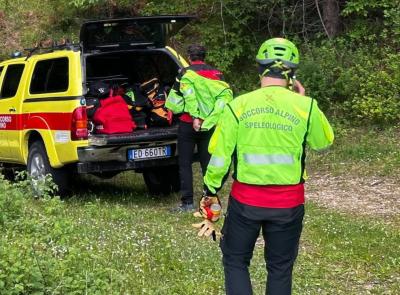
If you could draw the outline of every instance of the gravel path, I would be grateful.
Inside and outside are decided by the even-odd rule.
[[[400,181],[394,178],[380,177],[354,177],[345,175],[339,176],[333,176],[329,174],[313,175],[308,179],[306,186],[306,195],[308,200],[311,200],[324,207],[328,208],[337,209],[343,212],[367,215],[372,215],[381,217],[388,222],[395,217],[399,220],[400,214]]]

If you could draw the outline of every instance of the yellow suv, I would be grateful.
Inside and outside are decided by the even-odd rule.
[[[12,177],[11,171],[25,166],[33,179],[42,179],[47,173],[51,175],[61,194],[69,190],[69,178],[74,173],[88,173],[103,177],[111,177],[122,171],[131,170],[142,172],[148,189],[153,193],[166,193],[179,190],[179,182],[177,160],[177,126],[156,127],[120,134],[97,134],[91,131],[88,122],[86,101],[89,84],[94,81],[106,80],[110,83],[119,83],[124,80],[133,83],[141,83],[155,77],[165,85],[172,86],[180,68],[188,65],[173,49],[166,46],[167,38],[184,26],[192,17],[186,16],[156,16],[106,20],[85,22],[82,26],[79,45],[68,44],[39,51],[32,50],[27,56],[0,62],[0,161],[4,176]]]

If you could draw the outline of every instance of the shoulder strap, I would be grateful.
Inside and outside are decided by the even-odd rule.
[[[301,159],[301,172],[300,183],[304,183],[304,174],[305,168],[306,150],[306,144],[309,128],[312,110],[313,110],[314,99],[312,97],[311,100],[308,117],[307,120],[306,130],[304,135],[302,147],[303,147],[303,151]]]

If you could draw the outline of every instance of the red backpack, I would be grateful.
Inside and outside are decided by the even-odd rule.
[[[100,107],[96,111],[93,117],[94,122],[96,127],[96,133],[104,134],[125,133],[129,133],[136,129],[136,125],[133,121],[128,109],[128,106],[122,97],[118,95],[113,97],[112,94],[107,98],[100,100]]]

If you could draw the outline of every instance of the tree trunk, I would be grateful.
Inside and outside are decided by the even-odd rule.
[[[334,37],[338,34],[339,30],[340,22],[340,14],[339,3],[335,0],[325,0],[320,2],[322,2],[322,9],[323,19],[326,29],[327,33],[330,37]]]

